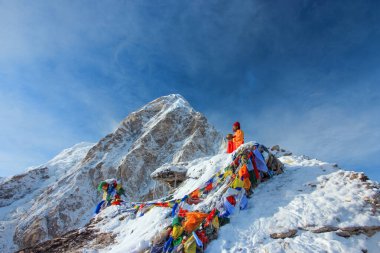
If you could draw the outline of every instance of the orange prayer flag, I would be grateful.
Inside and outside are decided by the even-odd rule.
[[[201,190],[197,189],[191,193],[190,194],[190,198],[199,198],[200,196],[200,191]]]
[[[186,219],[183,224],[183,226],[184,230],[188,233],[190,233],[195,230],[208,215],[207,213],[195,212],[190,212],[186,213]]]

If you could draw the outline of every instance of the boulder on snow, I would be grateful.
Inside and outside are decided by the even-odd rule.
[[[316,228],[309,230],[313,233],[324,233],[337,231],[340,228],[333,226],[324,226]]]
[[[179,165],[165,164],[157,169],[150,175],[152,179],[163,182],[167,184],[171,187],[175,187],[186,179],[187,168],[183,166]]]
[[[370,179],[362,172],[359,173],[352,173],[350,176],[350,180],[358,179],[363,182],[365,182]]]
[[[291,156],[292,154],[292,152],[285,150],[287,149],[280,148],[280,146],[279,145],[275,145],[270,148],[270,149],[272,152],[276,157],[287,156]]]
[[[277,175],[283,173],[284,164],[274,155],[271,153],[269,153],[268,157],[266,163],[267,161],[267,167],[271,170]]]
[[[296,229],[292,229],[286,232],[274,233],[270,234],[270,237],[273,239],[282,239],[295,237],[297,233],[297,230]]]
[[[340,228],[340,230],[335,233],[339,236],[347,238],[352,236],[355,235],[365,234],[366,236],[370,237],[377,233],[379,230],[380,232],[380,226],[353,226],[355,227],[350,227]]]

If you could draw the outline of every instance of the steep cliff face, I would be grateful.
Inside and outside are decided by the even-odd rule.
[[[165,163],[177,163],[191,160],[198,157],[213,155],[219,150],[222,142],[221,135],[208,123],[206,118],[200,113],[195,111],[181,95],[171,95],[156,99],[122,121],[115,132],[107,136],[91,149],[83,161],[83,165],[90,168],[89,175],[94,186],[103,178],[111,176],[121,178],[126,188],[127,196],[133,200],[150,198],[155,182],[150,178],[150,174],[158,167]]]
[[[32,171],[2,182],[0,188],[2,206],[8,205],[18,199],[23,201],[26,192],[35,191],[33,199],[25,202],[25,212],[14,218],[17,222],[16,229],[9,229],[8,233],[14,234],[13,238],[18,247],[26,247],[59,235],[65,232],[83,225],[91,219],[93,206],[101,199],[96,191],[96,187],[100,180],[113,177],[121,179],[126,189],[127,200],[139,200],[152,198],[154,188],[156,196],[166,193],[167,186],[156,188],[156,183],[149,175],[158,167],[166,163],[178,163],[192,160],[199,157],[209,156],[218,152],[222,143],[222,137],[201,113],[195,111],[181,95],[170,95],[156,99],[137,111],[132,113],[120,123],[116,130],[102,139],[95,145],[86,146],[86,152],[81,152],[82,157],[77,156],[75,163],[65,156],[66,166],[56,167],[42,166],[38,172],[38,177],[31,175]],[[39,183],[33,184],[33,188],[17,193],[11,190],[13,184],[22,184],[22,178],[32,178]],[[11,205],[10,209],[15,209],[16,205]],[[44,172],[45,167],[48,172]]]

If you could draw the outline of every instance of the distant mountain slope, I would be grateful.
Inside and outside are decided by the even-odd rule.
[[[0,252],[13,252],[17,247],[13,242],[16,225],[22,224],[25,214],[32,213],[37,216],[39,215],[39,206],[34,206],[34,204],[44,193],[47,189],[51,189],[56,186],[58,180],[72,173],[94,144],[88,143],[81,143],[64,150],[50,161],[45,164],[31,168],[24,173],[16,176],[4,179],[0,184]],[[30,226],[25,232],[33,231]]]

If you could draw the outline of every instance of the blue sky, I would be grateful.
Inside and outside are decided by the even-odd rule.
[[[278,144],[295,152],[339,164],[345,168],[364,171],[372,178],[380,181],[380,116],[380,28],[379,1],[294,1],[274,1],[268,0],[252,1],[65,1],[0,1],[0,176],[7,176],[21,172],[27,167],[45,162],[63,149],[83,141],[95,142],[114,129],[118,122],[131,112],[157,97],[173,93],[180,93],[198,110],[204,113],[215,127],[226,134],[234,121],[239,120],[246,133],[246,137],[269,145]]]

